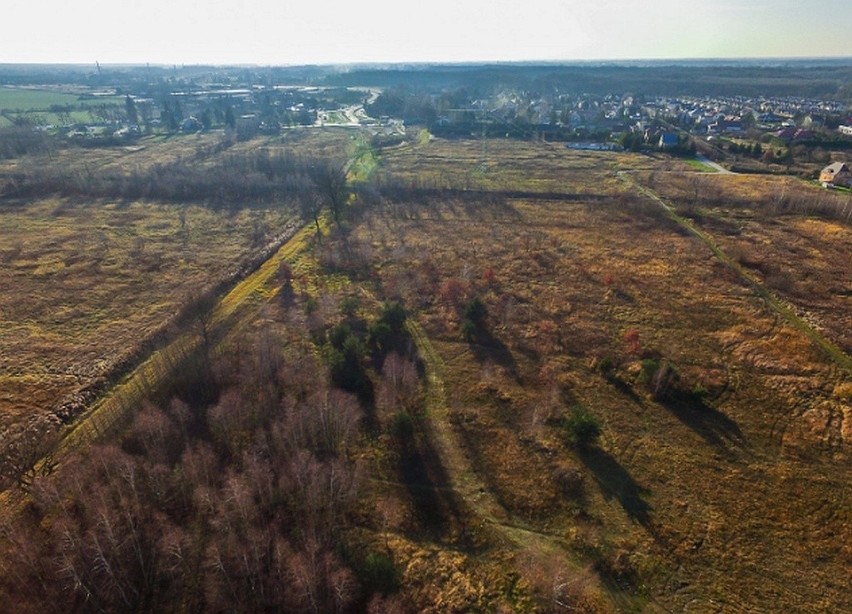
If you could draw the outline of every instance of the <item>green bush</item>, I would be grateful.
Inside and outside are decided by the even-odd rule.
[[[393,561],[390,557],[384,554],[370,552],[359,567],[358,574],[368,594],[379,592],[383,594],[392,593],[399,589],[400,583],[400,573]]]
[[[341,323],[331,329],[328,334],[328,340],[332,347],[336,349],[341,350],[348,339],[354,335],[351,328],[347,323]]]
[[[315,297],[309,296],[305,302],[304,309],[306,315],[310,315],[318,309],[319,305]]]
[[[479,296],[475,296],[465,304],[462,314],[462,319],[460,323],[460,330],[465,341],[470,342],[474,342],[478,337],[480,332],[484,332],[488,312],[485,304]]]
[[[641,361],[641,369],[638,378],[639,382],[645,385],[654,400],[661,400],[667,398],[675,391],[680,380],[680,374],[672,363],[665,359],[645,359]]]
[[[471,322],[478,327],[484,326],[488,311],[487,312],[487,307],[480,297],[476,296],[469,301],[465,307],[463,314],[464,319]]]
[[[413,437],[415,429],[414,421],[410,414],[403,411],[396,414],[393,419],[392,428],[393,434],[401,440],[404,441],[410,441]]]
[[[356,313],[359,306],[359,301],[357,297],[353,296],[347,296],[341,301],[340,305],[340,309],[342,314],[348,317],[353,317]]]
[[[379,320],[388,325],[391,331],[396,334],[402,332],[407,317],[407,313],[400,303],[394,301],[384,303],[382,311]]]
[[[386,302],[378,319],[369,326],[368,333],[368,345],[381,356],[391,351],[403,352],[407,339],[407,334],[404,327],[407,316],[405,309],[397,302]]]
[[[473,342],[476,338],[478,328],[474,322],[469,319],[464,319],[461,323],[460,328],[463,338],[468,342]]]
[[[358,394],[368,385],[369,379],[365,371],[363,361],[366,351],[363,342],[350,332],[342,338],[342,342],[338,348],[332,341],[324,349],[324,355],[326,362],[329,366],[332,383],[341,389]],[[335,327],[333,331],[343,327]]]
[[[709,392],[705,386],[700,383],[696,383],[693,387],[691,391],[693,397],[699,400],[704,400],[709,396]]]
[[[596,368],[600,373],[606,376],[610,375],[615,369],[615,365],[613,359],[609,356],[605,356],[597,363]]]
[[[564,426],[568,440],[572,444],[581,448],[587,448],[596,444],[601,434],[601,428],[599,420],[585,408],[581,407],[576,407],[572,410],[572,414],[564,420]]]
[[[371,348],[380,351],[387,351],[393,345],[394,335],[389,325],[383,321],[379,320],[370,324],[368,331],[368,343]]]

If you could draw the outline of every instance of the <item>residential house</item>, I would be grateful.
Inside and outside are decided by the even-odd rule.
[[[836,162],[824,168],[820,174],[819,180],[825,188],[834,187],[848,187],[852,188],[852,171],[847,164],[840,162]]]
[[[796,141],[806,141],[814,138],[815,134],[814,131],[792,127],[786,127],[772,133],[776,137],[787,142]]]
[[[191,116],[183,120],[180,127],[182,132],[187,133],[195,133],[200,131],[204,128],[202,124],[195,116]]]
[[[667,132],[662,134],[660,138],[658,143],[658,147],[663,150],[669,150],[674,149],[678,147],[679,143],[678,135],[674,133],[669,133]]]
[[[740,118],[733,116],[726,116],[723,118],[718,120],[714,123],[709,124],[707,128],[708,133],[722,134],[729,133],[739,133],[743,131],[742,122]]]

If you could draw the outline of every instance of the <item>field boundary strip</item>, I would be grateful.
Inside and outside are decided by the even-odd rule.
[[[162,379],[184,358],[199,348],[201,341],[194,332],[185,332],[165,347],[155,352],[108,393],[93,405],[92,409],[81,417],[62,442],[61,449],[72,449],[98,440],[113,431],[116,426],[126,421],[125,413],[142,399],[148,391],[156,389]],[[268,259],[253,273],[240,282],[218,301],[212,311],[211,326],[215,335],[229,326],[240,311],[276,273],[281,262],[289,259],[304,248],[313,230],[306,225],[295,231],[272,256]]]

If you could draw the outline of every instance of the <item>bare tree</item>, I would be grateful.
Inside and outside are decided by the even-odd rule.
[[[315,224],[318,233],[320,231],[319,218],[322,211],[323,202],[316,190],[308,189],[299,191],[298,200],[301,216],[306,221],[312,220]]]
[[[309,171],[309,175],[317,190],[321,203],[328,207],[336,224],[340,224],[344,208],[348,200],[349,190],[345,165],[328,162],[314,164]]]
[[[403,357],[396,353],[390,353],[384,360],[382,368],[382,376],[379,386],[379,401],[382,406],[393,412],[400,411],[412,411],[418,402],[419,382],[416,366],[412,360]]]
[[[14,483],[26,492],[30,490],[36,478],[49,475],[55,468],[57,464],[53,456],[54,450],[60,439],[59,430],[61,423],[55,415],[38,415],[32,417],[26,422],[13,422],[0,430],[0,489]]]
[[[186,302],[186,306],[184,312],[197,328],[205,349],[205,354],[207,354],[211,348],[211,342],[213,319],[213,312],[217,302],[217,298],[213,292],[208,291],[201,293],[196,293],[189,296]]]
[[[147,472],[137,461],[115,447],[105,447],[97,450],[90,463],[80,467],[56,493],[60,497],[53,503],[64,508],[65,512],[52,528],[57,549],[59,575],[69,593],[92,605],[92,611],[149,611],[157,609],[158,587],[161,580],[160,551],[158,544],[163,533],[171,525],[166,517],[152,506],[146,495]]]

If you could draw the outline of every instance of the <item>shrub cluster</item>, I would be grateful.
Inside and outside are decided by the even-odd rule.
[[[372,358],[372,363],[377,369],[382,365],[389,354],[409,355],[412,351],[412,345],[405,327],[406,313],[403,307],[397,302],[388,302],[383,304],[379,317],[367,326],[352,315],[347,320],[329,329],[326,334],[323,355],[330,370],[331,380],[334,385],[346,391],[355,393],[362,402],[371,403],[374,399],[373,383],[368,372],[368,358]],[[349,311],[348,300],[341,305]]]
[[[663,400],[669,397],[677,391],[681,376],[675,367],[668,359],[646,358],[641,361],[641,369],[638,376],[639,382],[645,385],[645,386],[655,400]]]
[[[474,296],[466,304],[463,311],[460,327],[463,336],[466,341],[471,342],[475,341],[480,334],[485,330],[486,320],[488,313],[487,307],[483,300],[478,296]]]
[[[590,448],[594,446],[599,438],[601,433],[600,421],[587,409],[581,406],[577,406],[572,409],[571,414],[564,419],[563,424],[568,441],[582,450]]]
[[[0,159],[17,158],[29,154],[39,154],[47,152],[53,147],[53,143],[49,137],[42,132],[35,130],[32,126],[24,125],[15,125],[0,129]]]

